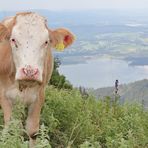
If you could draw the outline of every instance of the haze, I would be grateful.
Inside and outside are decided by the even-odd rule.
[[[79,10],[98,9],[144,9],[148,8],[148,0],[1,0],[0,9],[3,10],[18,10],[41,9],[56,10],[54,11],[61,10]]]

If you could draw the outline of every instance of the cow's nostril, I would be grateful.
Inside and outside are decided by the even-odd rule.
[[[38,74],[38,72],[39,72],[37,68],[34,70],[34,75]]]
[[[31,78],[35,76],[39,73],[39,71],[36,67],[34,70],[31,66],[27,66],[24,68],[22,68],[22,71],[25,76]]]
[[[22,71],[26,76],[28,72],[26,68],[22,68]]]

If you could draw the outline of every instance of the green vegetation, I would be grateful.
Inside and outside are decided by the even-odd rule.
[[[148,81],[147,79],[143,79],[143,80],[136,81],[128,84],[123,84],[119,86],[119,94],[121,97],[120,99],[121,103],[126,102],[127,102],[127,101],[131,103],[136,102],[140,103],[141,105],[143,102],[144,107],[147,108],[148,108]],[[100,98],[104,98],[104,96],[112,96],[115,88],[113,87],[104,87],[106,88],[90,89],[89,92],[95,96],[100,99]]]
[[[52,76],[49,83],[50,84],[54,86],[59,89],[63,88],[66,89],[72,89],[72,86],[68,80],[67,81],[65,76],[60,74],[58,70],[58,69],[61,64],[60,60],[57,58],[55,58],[54,61],[54,67]]]
[[[135,104],[131,105],[127,104],[119,105],[117,101],[110,104],[110,96],[104,100],[97,100],[91,96],[84,100],[78,90],[60,90],[52,87],[48,87],[46,93],[46,100],[42,110],[41,119],[41,127],[37,141],[37,148],[51,148],[49,147],[56,148],[112,148],[148,148],[148,112],[143,110],[141,106]],[[22,105],[18,103],[15,107],[12,120],[7,128],[2,130],[2,127],[0,130],[0,148],[27,148],[28,142],[26,134],[20,121],[25,119],[24,114],[24,107],[21,107]],[[3,122],[2,117],[2,111],[0,114],[0,125]]]

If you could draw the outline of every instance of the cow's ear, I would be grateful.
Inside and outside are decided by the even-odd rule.
[[[0,23],[0,41],[7,40],[10,38],[10,32],[4,25]]]
[[[63,51],[64,49],[72,44],[75,38],[73,34],[68,30],[63,28],[59,28],[61,29],[55,29],[57,30],[50,31],[51,35],[51,43],[52,47],[59,51]]]

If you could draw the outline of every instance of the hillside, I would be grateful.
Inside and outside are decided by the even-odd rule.
[[[69,48],[71,49],[66,51],[62,53],[56,53],[62,60],[62,64],[73,64],[84,63],[88,60],[96,57],[101,57],[105,55],[109,56],[115,59],[122,59],[128,62],[132,65],[144,65],[148,64],[147,56],[148,54],[147,46],[148,44],[148,28],[146,24],[148,23],[147,19],[148,15],[147,11],[143,11],[137,14],[135,11],[125,11],[121,12],[108,10],[80,11],[59,11],[37,10],[31,10],[39,13],[44,16],[48,19],[48,24],[50,28],[65,27],[69,28],[76,36],[77,38],[76,42]],[[0,11],[0,21],[7,17],[14,15],[18,11]]]
[[[41,119],[41,126],[39,134],[37,140],[37,144],[36,148],[100,148],[123,148],[127,147],[134,148],[132,147],[144,148],[148,147],[148,112],[142,110],[142,108],[138,105],[130,105],[126,104],[122,106],[119,105],[118,102],[114,103],[112,107],[110,105],[108,99],[103,101],[97,100],[93,97],[90,97],[86,99],[82,99],[80,93],[76,90],[58,90],[52,87],[48,87],[46,93],[46,100],[42,110]],[[12,120],[9,125],[6,129],[2,130],[3,126],[0,126],[0,148],[28,148],[28,139],[25,132],[22,127],[20,123],[22,121],[25,119],[24,107],[19,103],[18,103],[13,111],[13,116]],[[0,110],[0,125],[3,125],[2,114]]]
[[[146,107],[147,105],[148,107],[148,79],[144,79],[144,80],[137,81],[132,83],[120,85],[119,88],[119,94],[121,97],[121,102],[129,101],[130,102],[137,102],[141,103],[143,99]],[[101,98],[105,96],[112,96],[114,92],[114,87],[108,87],[104,88],[101,88],[94,90],[91,91],[93,95],[94,95],[98,98]]]

